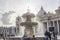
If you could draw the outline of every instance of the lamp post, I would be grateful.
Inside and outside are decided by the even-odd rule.
[[[47,18],[48,22],[48,27],[45,33],[45,40],[51,40],[51,36],[49,28],[50,26],[50,15],[46,16],[49,18]]]
[[[51,33],[49,32],[52,32],[52,28],[50,23],[51,17],[48,13],[48,28],[49,34],[48,35],[50,40],[51,40]]]
[[[49,32],[52,32],[54,39],[55,40],[57,40],[57,32],[55,27],[52,27],[50,23],[51,17],[52,16],[48,15],[48,22]],[[51,40],[51,38],[49,39]]]

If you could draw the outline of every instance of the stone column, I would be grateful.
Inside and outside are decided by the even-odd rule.
[[[53,22],[53,27],[55,27],[54,20]]]
[[[59,28],[58,19],[57,22],[58,33],[59,35]]]
[[[51,25],[50,26],[50,21],[48,21],[47,24],[47,29],[49,32],[49,28]]]

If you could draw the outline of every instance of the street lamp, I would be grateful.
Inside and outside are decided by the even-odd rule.
[[[48,19],[47,17],[48,23],[48,30],[46,30],[45,35],[45,37],[46,35],[45,40],[51,40],[51,35],[52,34],[49,32],[53,30],[49,30],[50,28],[50,15],[48,15]]]
[[[51,31],[52,33],[54,31],[54,27],[52,27],[50,21],[51,19],[50,12],[47,13],[49,13],[48,16],[48,27],[49,35],[47,36],[50,36],[49,40],[50,39],[51,40]]]
[[[57,40],[57,32],[55,27],[52,27],[50,23],[51,17],[52,16],[48,15],[48,22],[49,32],[52,32],[54,39],[55,40]],[[51,39],[50,38],[50,40],[51,40]]]

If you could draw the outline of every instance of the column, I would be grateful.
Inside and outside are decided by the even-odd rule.
[[[53,27],[55,27],[55,24],[53,20]]]
[[[57,21],[54,21],[54,28],[55,28],[54,30],[57,34],[58,32],[57,25]]]
[[[49,23],[47,21],[47,29],[49,32]]]
[[[49,32],[49,26],[47,21],[47,29]]]
[[[58,20],[58,32],[60,36],[60,20]]]
[[[59,26],[58,21],[57,19],[57,25],[58,33],[59,35]]]
[[[50,19],[47,23],[47,29],[49,32],[49,27],[51,27],[51,25],[50,21],[51,23]]]

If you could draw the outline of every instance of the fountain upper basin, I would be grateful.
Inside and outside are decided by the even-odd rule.
[[[25,26],[23,25],[32,26],[39,24],[36,22],[32,22],[28,21],[27,22],[23,22],[19,25]]]

